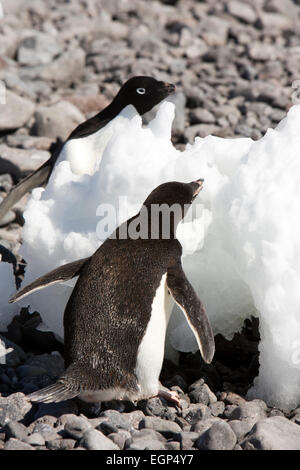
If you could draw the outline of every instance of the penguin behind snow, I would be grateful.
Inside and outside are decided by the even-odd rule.
[[[0,220],[4,217],[8,210],[28,192],[37,187],[46,185],[56,164],[62,161],[69,161],[72,171],[77,174],[93,174],[95,167],[101,160],[103,152],[112,135],[112,128],[109,124],[116,118],[123,109],[130,105],[134,107],[139,114],[143,115],[175,91],[175,85],[156,80],[152,77],[144,76],[136,76],[129,79],[121,88],[111,103],[96,115],[77,126],[72,132],[63,144],[53,146],[52,155],[44,164],[31,174],[17,184],[0,204]]]
[[[179,400],[175,392],[170,392],[159,384],[159,377],[163,362],[166,328],[175,302],[182,310],[197,340],[201,354],[205,362],[210,363],[214,354],[214,337],[202,303],[184,274],[181,264],[182,247],[175,236],[176,227],[201,189],[203,180],[188,183],[170,182],[158,186],[146,199],[140,212],[120,226],[91,257],[59,267],[35,281],[17,293],[11,300],[13,302],[38,289],[80,275],[64,311],[65,371],[55,384],[28,395],[32,401],[57,402],[78,396],[83,400],[89,402],[109,401],[114,399],[139,400],[159,395],[178,404]]]

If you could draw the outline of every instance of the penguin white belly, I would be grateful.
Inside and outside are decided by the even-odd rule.
[[[167,274],[164,274],[154,297],[151,310],[151,317],[144,336],[138,350],[136,367],[135,371],[140,389],[139,399],[146,398],[157,395],[159,390],[159,377],[162,365],[164,355],[165,337],[168,323],[174,303],[171,296],[168,291],[166,280]]]
[[[109,141],[113,134],[113,126],[108,125],[96,132],[86,137],[72,139],[66,142],[63,147],[57,162],[57,164],[63,161],[69,161],[72,172],[79,175],[86,174],[93,175],[97,168],[98,168],[102,158],[103,153]]]

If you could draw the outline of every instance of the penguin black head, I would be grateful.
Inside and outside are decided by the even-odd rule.
[[[148,238],[155,239],[171,239],[175,238],[176,229],[178,224],[186,214],[192,203],[202,188],[204,179],[200,179],[189,183],[171,182],[160,185],[152,191],[145,201],[139,215],[141,221],[147,228]],[[145,218],[141,217],[142,214]],[[143,231],[146,233],[146,229]]]
[[[192,203],[202,188],[204,179],[199,179],[189,183],[171,182],[162,184],[154,189],[148,196],[143,204],[139,213],[117,228],[110,238],[125,239],[152,239],[163,239],[167,240],[175,238],[176,229],[178,224],[186,214]]]
[[[165,204],[171,206],[177,204],[183,207],[187,205],[190,205],[202,189],[204,180],[203,179],[199,179],[189,183],[173,182],[164,183],[160,185],[152,191],[145,201],[143,206],[149,207],[154,204],[159,205]]]
[[[175,85],[160,81],[148,76],[135,76],[127,81],[121,88],[115,98],[114,103],[121,109],[130,104],[134,106],[141,116],[142,115],[150,110],[168,96],[175,91]]]

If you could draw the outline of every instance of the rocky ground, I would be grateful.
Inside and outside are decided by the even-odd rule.
[[[296,0],[253,0],[249,1],[219,0],[196,1],[103,0],[1,0],[5,16],[0,21],[0,104],[3,97],[3,84],[6,89],[6,105],[0,105],[0,198],[5,196],[14,183],[48,159],[50,147],[57,137],[65,138],[75,126],[105,106],[129,75],[146,74],[175,83],[178,91],[173,97],[177,109],[173,140],[179,147],[199,136],[212,134],[224,137],[245,136],[257,139],[282,119],[297,96],[297,90],[292,88],[293,81],[300,79],[300,2]],[[300,407],[290,412],[267,407],[261,400],[246,401],[245,396],[259,368],[257,322],[247,321],[242,332],[229,342],[217,336],[215,361],[210,366],[204,365],[198,355],[182,355],[178,366],[165,362],[161,379],[164,384],[179,392],[182,408],[171,407],[162,399],[154,398],[134,404],[123,402],[103,403],[101,407],[87,407],[75,400],[50,405],[29,403],[25,398],[26,394],[53,382],[63,369],[63,348],[51,334],[35,330],[40,321],[39,313],[29,316],[24,309],[0,338],[7,348],[6,364],[0,364],[0,449],[169,449],[300,449]],[[13,262],[18,281],[22,278],[25,263],[18,257],[18,249],[22,240],[22,212],[26,203],[26,197],[0,223],[0,252],[3,262]]]

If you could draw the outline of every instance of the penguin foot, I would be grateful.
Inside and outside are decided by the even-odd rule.
[[[163,398],[169,402],[172,403],[181,408],[181,405],[179,396],[177,392],[176,391],[172,391],[165,388],[164,389],[160,389],[158,395],[156,396]]]

